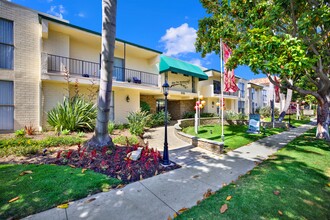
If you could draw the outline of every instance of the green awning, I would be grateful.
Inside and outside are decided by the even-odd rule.
[[[174,72],[188,75],[196,77],[200,79],[207,80],[208,78],[208,76],[197,66],[180,60],[172,58],[162,55],[160,58],[160,62],[159,69],[160,73],[164,73],[165,72],[170,71]]]

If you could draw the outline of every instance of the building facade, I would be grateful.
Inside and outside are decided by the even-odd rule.
[[[96,102],[98,91],[100,71],[101,34],[69,23],[68,21],[38,12],[4,0],[0,0],[0,35],[0,131],[11,131],[20,129],[27,125],[31,125],[39,129],[48,128],[47,121],[47,112],[63,101],[64,97],[72,97],[77,93],[92,101]],[[216,70],[206,70],[186,62],[165,56],[159,51],[116,38],[111,111],[110,119],[116,123],[126,123],[127,113],[139,110],[141,101],[149,103],[152,113],[163,110],[164,106],[164,96],[162,90],[162,86],[166,79],[170,86],[170,92],[168,98],[168,109],[173,119],[181,119],[185,112],[192,112],[199,95],[204,95],[206,102],[204,112],[219,114],[219,108],[216,104],[219,100],[221,88],[221,73]],[[254,112],[257,107],[263,106],[263,86],[258,85],[237,77],[236,81],[240,89],[237,93],[224,93],[224,101],[225,111],[239,112],[246,114]]]

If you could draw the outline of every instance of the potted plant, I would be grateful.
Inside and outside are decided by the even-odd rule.
[[[131,78],[127,78],[127,82],[130,83],[131,82]]]

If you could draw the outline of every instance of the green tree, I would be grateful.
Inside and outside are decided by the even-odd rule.
[[[98,108],[97,119],[96,123],[95,134],[92,138],[86,145],[91,148],[96,148],[105,146],[109,146],[113,147],[114,145],[110,136],[108,132],[108,126],[110,109],[110,105],[112,86],[112,81],[114,58],[115,43],[116,29],[116,20],[117,0],[102,0],[102,48],[101,63],[100,86],[97,106]]]
[[[276,75],[286,82],[285,86],[281,85],[282,89],[289,88],[304,96],[311,95],[317,99],[318,103],[317,130],[316,136],[330,140],[329,133],[329,121],[330,81],[329,77],[330,59],[330,45],[329,41],[330,31],[330,1],[322,0],[232,0],[228,1],[200,0],[209,15],[199,21],[199,28],[197,33],[196,50],[202,52],[203,56],[213,51],[219,53],[219,39],[222,38],[233,50],[233,54],[226,65],[230,70],[238,65],[248,65],[255,74],[263,73],[267,75],[271,82],[276,85],[271,75]]]

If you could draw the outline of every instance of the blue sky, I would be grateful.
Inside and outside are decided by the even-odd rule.
[[[163,52],[167,55],[205,67],[209,69],[220,69],[220,63],[219,56],[215,54],[209,54],[203,59],[200,54],[195,52],[194,44],[196,37],[196,31],[198,28],[198,20],[206,16],[205,11],[198,0],[164,0],[160,1],[154,0],[118,0],[117,17],[117,38],[118,38]],[[72,24],[96,31],[101,33],[101,0],[12,0],[12,2],[46,13],[68,20]],[[255,75],[250,71],[248,67],[240,67],[235,70],[235,74],[246,79],[257,78],[263,77],[265,75]]]

